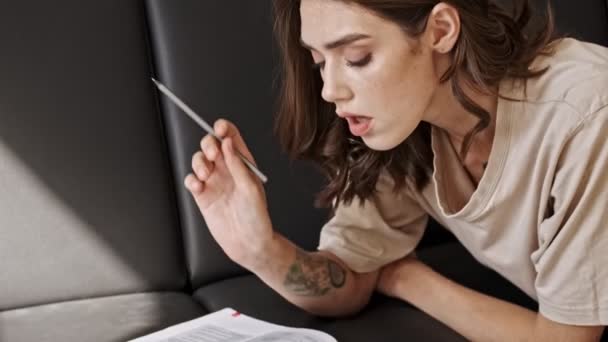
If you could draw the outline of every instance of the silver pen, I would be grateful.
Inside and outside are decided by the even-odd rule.
[[[211,135],[221,142],[223,139],[216,135],[212,127],[208,124],[189,107],[174,94],[165,86],[154,78],[151,78],[154,83],[159,90],[163,93],[176,105],[201,127]],[[267,177],[250,161],[239,151],[237,149],[237,153],[241,159],[245,164],[263,183],[267,183]]]

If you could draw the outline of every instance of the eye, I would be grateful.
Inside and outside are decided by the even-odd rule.
[[[368,55],[361,59],[357,61],[348,61],[346,62],[347,66],[352,67],[362,67],[366,65],[371,61],[373,55],[369,54]]]
[[[349,67],[362,67],[366,65],[371,61],[373,55],[369,54],[368,55],[361,59],[357,61],[346,61],[346,65]],[[325,61],[324,61],[317,63],[313,64],[313,70],[323,70],[323,69],[325,65]]]

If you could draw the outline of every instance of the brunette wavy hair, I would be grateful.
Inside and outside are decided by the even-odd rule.
[[[285,151],[294,159],[312,160],[323,171],[329,183],[317,196],[315,205],[335,208],[342,201],[349,203],[357,196],[363,201],[375,193],[378,179],[382,171],[386,170],[394,181],[394,192],[403,189],[408,179],[419,191],[428,184],[433,170],[433,154],[431,149],[430,124],[423,121],[403,143],[388,151],[376,151],[366,147],[362,140],[351,135],[345,122],[336,115],[333,104],[325,102],[321,96],[323,83],[319,73],[314,71],[311,54],[300,44],[301,22],[299,11],[300,0],[273,0],[275,35],[281,55],[280,92],[275,120],[275,131]],[[499,95],[492,90],[503,79],[508,77],[524,79],[540,76],[548,69],[530,70],[530,65],[538,55],[551,54],[549,43],[556,39],[552,8],[548,3],[541,28],[528,34],[526,28],[532,16],[532,7],[528,0],[514,0],[513,14],[489,0],[442,0],[457,9],[461,22],[461,31],[455,47],[451,51],[451,65],[440,81],[449,82],[454,95],[464,108],[479,119],[478,124],[465,137],[460,155],[464,158],[474,135],[490,125],[490,115],[463,92],[460,82],[465,82],[481,93]],[[424,32],[430,12],[441,0],[328,0],[356,4],[387,20],[397,23],[408,36],[416,38]]]

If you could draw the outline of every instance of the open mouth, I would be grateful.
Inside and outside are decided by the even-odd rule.
[[[362,136],[368,133],[371,128],[371,126],[373,119],[369,117],[361,116],[354,116],[348,117],[346,119],[349,125],[349,128],[352,134],[356,136]]]

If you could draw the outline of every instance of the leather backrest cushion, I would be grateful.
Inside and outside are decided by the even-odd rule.
[[[274,52],[269,1],[223,0],[219,1],[182,0],[178,1],[148,0],[147,4],[158,77],[206,120],[211,124],[220,117],[228,118],[239,126],[260,168],[269,178],[266,189],[271,217],[275,228],[302,247],[309,249],[316,248],[320,229],[327,218],[327,211],[313,208],[314,194],[321,189],[321,176],[308,164],[296,162],[291,165],[286,156],[282,154],[272,131],[275,94],[272,85],[278,70]],[[244,272],[229,261],[210,235],[200,213],[186,188],[177,186],[180,201],[180,212],[186,239],[186,253],[194,287]],[[177,183],[183,184],[184,177],[191,171],[191,157],[199,148],[199,142],[206,133],[172,104],[165,101],[165,117]]]
[[[552,0],[552,4],[555,10],[556,16],[556,21],[559,32],[580,39],[603,45],[608,47],[608,1],[604,0],[587,0],[583,1],[561,0]]]
[[[151,290],[182,289],[187,282],[170,167],[164,142],[157,97],[149,79],[151,73],[146,36],[145,18],[142,4],[135,0],[118,0],[92,1],[62,0],[51,2],[26,0],[5,4],[0,12],[0,149],[0,310],[85,297]]]
[[[554,11],[557,30],[558,34],[572,37],[604,45],[608,45],[608,12],[606,0],[588,0],[582,1],[562,0],[530,0],[533,6],[534,14],[533,18],[530,20],[528,29],[537,30],[542,21],[538,20],[545,12],[548,1],[550,1],[552,7]],[[514,0],[493,0],[510,11],[513,10]]]

